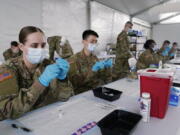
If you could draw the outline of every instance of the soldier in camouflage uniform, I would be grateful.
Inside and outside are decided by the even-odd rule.
[[[115,63],[113,69],[113,80],[116,80],[120,78],[126,77],[129,73],[129,68],[128,59],[132,57],[131,53],[130,52],[130,45],[128,40],[128,36],[127,32],[131,29],[132,29],[133,24],[131,22],[127,22],[125,25],[124,30],[118,35],[116,49],[116,56]]]
[[[164,56],[162,54],[166,49],[168,46],[169,48],[170,42],[169,40],[165,40],[163,43],[162,47],[159,49],[158,54]],[[168,56],[168,51],[167,54]]]
[[[168,59],[173,59],[175,56],[177,49],[178,45],[177,42],[174,42],[169,52],[169,56],[170,58]]]
[[[62,58],[66,59],[73,55],[73,51],[71,45],[68,43],[70,42],[63,37],[61,36],[51,36],[53,37],[48,37],[47,42],[48,40],[49,47],[49,51],[50,59],[53,60],[54,60],[54,56],[55,50],[57,54]]]
[[[83,33],[83,43],[84,47],[82,51],[70,57],[68,60],[70,64],[69,78],[73,86],[75,94],[78,94],[85,91],[89,90],[107,83],[111,82],[111,68],[109,67],[104,68],[97,71],[93,71],[93,66],[98,62],[99,62],[98,58],[93,54],[93,50],[92,45],[96,46],[98,35],[97,33],[91,30],[88,30]]]
[[[164,63],[170,59],[169,53],[171,48],[170,47],[170,41],[169,40],[165,40],[163,43],[162,47],[157,51],[157,55],[158,53],[159,57],[161,57],[161,58]]]
[[[163,57],[162,57],[156,53],[155,53],[153,49],[155,45],[155,41],[153,40],[147,40],[145,44],[144,43],[144,47],[146,50],[139,56],[136,67],[137,67],[137,70],[141,69],[145,69],[150,67],[152,65],[158,65],[160,60],[163,60]]]
[[[34,47],[33,53],[37,54],[36,49],[37,48],[39,49],[40,45],[43,49],[45,46],[45,40],[43,32],[38,28],[32,26],[28,26],[23,28],[20,33],[19,38],[21,44],[20,47],[23,52],[23,56],[18,57],[10,60],[0,67],[0,120],[8,118],[16,118],[29,111],[57,101],[66,101],[69,97],[73,95],[73,89],[71,84],[66,77],[66,71],[63,75],[64,68],[58,69],[63,60],[59,59],[58,63],[52,64],[52,61],[43,58],[37,62],[36,59],[37,59],[37,55],[30,58],[30,53],[29,48]],[[40,55],[41,59],[43,55]],[[34,65],[34,59],[36,62]]]
[[[12,41],[11,44],[11,48],[7,49],[3,54],[5,60],[6,60],[20,56],[22,53],[23,52],[19,49],[18,44],[16,41]]]

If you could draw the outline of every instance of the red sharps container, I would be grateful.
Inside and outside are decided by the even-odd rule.
[[[144,70],[139,70],[138,73],[140,81],[140,93],[146,92],[150,93],[151,101],[151,107],[150,116],[160,118],[164,118],[168,108],[169,98],[170,93],[170,89],[172,85],[173,77],[174,73],[172,70],[168,69],[146,69]]]

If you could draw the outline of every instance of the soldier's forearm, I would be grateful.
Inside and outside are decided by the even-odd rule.
[[[37,94],[36,90],[40,92],[41,94],[46,87],[41,84],[37,79],[33,84],[32,87],[32,92],[36,91],[35,92],[35,94]]]
[[[0,119],[11,118],[15,118],[19,117],[23,114],[31,110],[33,105],[34,105],[39,97],[43,91],[44,91],[45,87],[41,85],[38,81],[35,81],[33,85],[28,89],[20,89],[18,96],[8,100],[7,101],[4,105],[4,106],[1,112],[2,112],[1,118]]]

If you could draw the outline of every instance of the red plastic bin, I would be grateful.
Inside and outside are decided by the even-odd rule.
[[[169,98],[170,93],[170,89],[172,85],[172,78],[173,74],[172,72],[160,73],[156,70],[148,69],[149,70],[138,71],[140,79],[140,92],[142,95],[142,92],[146,92],[150,93],[151,97],[151,110],[150,114],[152,117],[163,118],[164,118],[168,108]]]

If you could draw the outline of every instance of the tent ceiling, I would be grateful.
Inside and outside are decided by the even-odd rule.
[[[161,16],[164,13],[171,13],[175,12],[176,13],[180,12],[180,0],[94,0],[96,1],[112,8],[120,11],[129,15],[137,15],[134,17],[136,17],[143,20],[147,21],[150,23],[158,22],[162,19]],[[140,13],[141,14],[137,14],[135,13]]]

